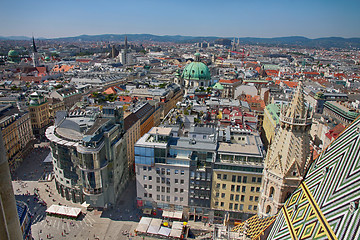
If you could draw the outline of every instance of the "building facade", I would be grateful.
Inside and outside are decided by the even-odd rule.
[[[31,126],[30,117],[29,112],[20,112],[17,107],[10,105],[0,105],[0,130],[2,133],[6,151],[6,155],[8,159],[11,170],[14,170],[22,160],[23,156],[27,154],[32,148],[32,141],[34,138]]]
[[[44,136],[46,129],[50,124],[50,120],[49,107],[48,103],[44,96],[37,93],[38,92],[33,92],[30,96],[29,106],[30,118],[34,136],[38,139],[42,138]]]
[[[123,136],[124,132],[123,113],[123,109],[111,106],[104,106],[101,111],[88,113],[84,112],[75,112],[67,114],[66,112],[58,112],[55,122],[55,126],[49,127],[46,132],[46,137],[50,140],[50,144],[52,153],[56,187],[60,194],[67,199],[76,202],[81,202],[85,201],[92,206],[97,207],[104,207],[115,204],[126,185],[128,180],[128,165],[126,153],[126,141]]]
[[[212,185],[211,202],[211,208],[215,209],[215,218],[222,219],[228,211],[229,219],[240,220],[248,218],[249,216],[257,213],[258,204],[260,196],[260,190],[262,179],[264,153],[263,146],[258,133],[243,129],[235,129],[228,127],[225,131],[228,139],[220,143],[217,152],[217,158],[214,165]]]
[[[142,201],[144,206],[148,207],[183,211],[184,218],[210,217],[210,203],[212,172],[212,167],[215,160],[216,143],[214,140],[214,136],[210,136],[209,132],[214,132],[214,129],[201,133],[198,131],[190,131],[186,137],[181,137],[177,136],[177,129],[158,127],[154,127],[149,132],[139,139],[135,145],[135,160],[136,174],[137,194],[138,200]]]

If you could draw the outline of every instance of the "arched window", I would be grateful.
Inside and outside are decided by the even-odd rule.
[[[269,196],[272,197],[273,197],[275,192],[274,187],[271,187],[270,190],[270,192]]]
[[[271,210],[271,206],[269,204],[266,208],[266,214],[270,214]]]

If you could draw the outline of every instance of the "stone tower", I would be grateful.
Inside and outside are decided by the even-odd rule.
[[[291,194],[298,186],[305,174],[310,162],[310,136],[309,132],[312,124],[312,112],[304,105],[303,86],[302,82],[299,82],[297,90],[289,106],[281,109],[280,118],[280,127],[270,147],[265,160],[264,166],[262,186],[262,193],[259,205],[259,215],[264,216],[275,215]]]

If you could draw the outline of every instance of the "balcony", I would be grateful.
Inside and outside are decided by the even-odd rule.
[[[102,188],[97,189],[93,189],[83,188],[83,192],[85,195],[92,196],[97,195],[101,195],[103,192]]]

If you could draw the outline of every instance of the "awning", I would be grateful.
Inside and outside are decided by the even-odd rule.
[[[172,229],[177,229],[182,230],[183,226],[183,223],[182,222],[174,221],[172,224]]]
[[[76,208],[63,206],[56,205],[52,205],[45,211],[50,214],[55,214],[65,216],[74,217],[78,217],[81,212],[81,210],[80,208]]]
[[[169,235],[171,231],[171,229],[166,227],[160,227],[160,230],[158,232],[159,235],[168,236],[169,236]]]
[[[161,226],[162,220],[160,219],[154,219],[154,217],[151,221],[149,228],[147,229],[147,233],[153,234],[157,234]]]
[[[146,217],[142,217],[139,222],[138,227],[137,225],[136,230],[137,232],[146,233],[151,222],[152,218]]]
[[[151,215],[152,209],[146,208],[144,210],[143,208],[143,213],[149,215]]]
[[[176,229],[172,229],[170,233],[170,237],[179,238],[181,238],[182,230]]]

